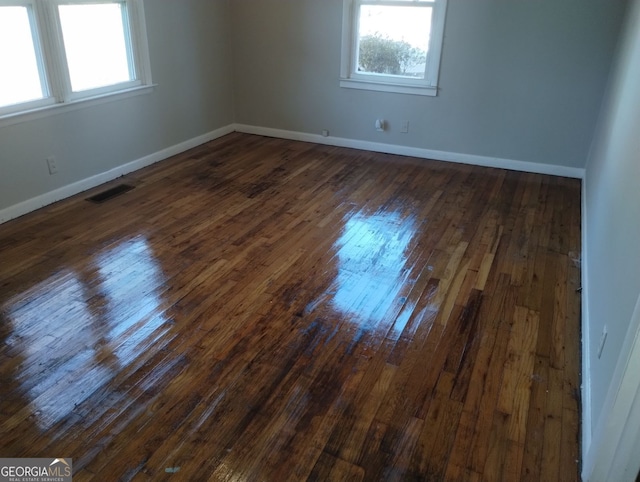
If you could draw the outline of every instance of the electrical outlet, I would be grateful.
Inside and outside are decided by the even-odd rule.
[[[329,135],[329,131],[325,129],[323,130],[322,131],[322,136],[324,137],[328,137]]]
[[[403,133],[408,133],[409,131],[409,121],[407,120],[403,120],[401,124],[401,127],[400,132]]]
[[[599,344],[597,355],[598,359],[600,359],[604,348],[607,336],[607,326],[605,325],[602,332]]]
[[[51,156],[46,159],[46,161],[50,175],[57,174],[58,170],[55,157]]]

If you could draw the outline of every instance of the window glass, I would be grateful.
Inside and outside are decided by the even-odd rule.
[[[358,36],[358,45],[357,72],[362,73],[394,75],[420,79],[424,79],[426,67],[431,25],[432,7],[423,7],[361,5],[360,10]]]
[[[21,6],[1,6],[0,12],[0,107],[41,99],[45,96],[41,78],[38,59],[34,42],[29,11],[29,7]]]
[[[130,67],[130,55],[127,48],[124,17],[124,5],[120,3],[110,3],[106,4],[89,4],[59,5],[59,12],[65,50],[72,90],[74,92],[112,85],[133,80],[134,74]]]

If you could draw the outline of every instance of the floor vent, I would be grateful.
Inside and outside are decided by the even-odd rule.
[[[125,184],[121,184],[90,197],[86,200],[96,203],[102,203],[107,201],[124,193],[134,189],[134,186],[129,185]]]

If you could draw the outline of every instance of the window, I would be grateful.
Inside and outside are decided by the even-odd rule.
[[[42,104],[42,100],[48,96],[47,85],[44,75],[44,68],[37,38],[37,32],[34,27],[35,21],[32,10],[26,6],[4,6],[0,4],[0,64],[1,68],[0,83],[0,108],[20,104],[33,107]]]
[[[446,0],[343,0],[343,26],[341,79],[340,83],[342,87],[433,96],[437,95],[438,75],[446,9]]]
[[[0,0],[0,112],[0,116],[13,115],[61,104],[66,104],[116,93],[129,92],[151,84],[145,26],[141,0]]]

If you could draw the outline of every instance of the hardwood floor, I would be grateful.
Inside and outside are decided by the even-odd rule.
[[[580,185],[579,180],[436,162],[233,133],[122,179],[0,226],[0,456],[73,457],[74,482],[115,480],[254,481],[314,480],[579,481]],[[125,181],[137,187],[103,204],[88,203],[84,198]]]

